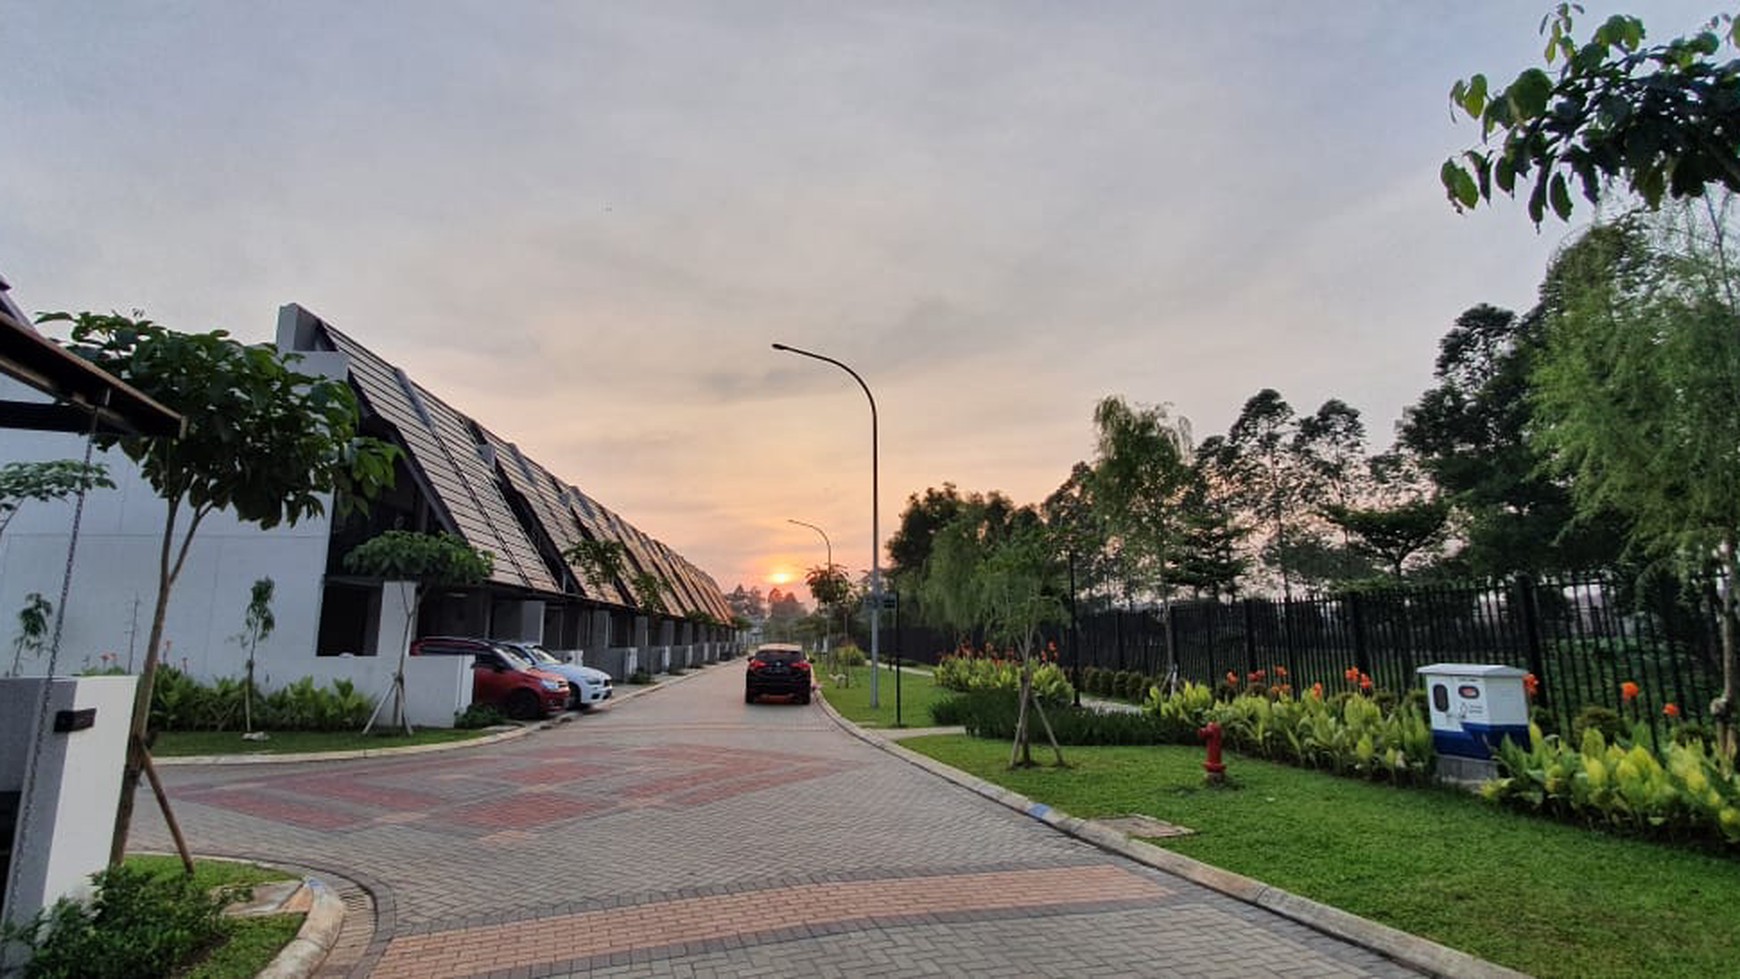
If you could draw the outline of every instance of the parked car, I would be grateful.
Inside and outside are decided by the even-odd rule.
[[[613,681],[609,674],[601,670],[562,660],[538,642],[502,640],[501,645],[519,655],[536,668],[560,675],[568,681],[572,698],[572,707],[585,712],[613,696]]]
[[[802,705],[810,702],[812,681],[812,668],[802,647],[794,644],[769,643],[758,646],[748,660],[745,677],[745,703],[754,703],[761,695],[772,694],[786,695]]]
[[[512,719],[534,719],[564,710],[570,695],[568,681],[562,676],[534,667],[493,640],[467,637],[425,637],[412,642],[410,654],[416,656],[470,656],[473,660],[473,702],[496,707]]]

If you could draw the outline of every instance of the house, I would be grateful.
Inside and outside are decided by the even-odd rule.
[[[294,303],[280,310],[277,339],[280,350],[299,354],[301,372],[349,381],[362,407],[362,431],[402,448],[395,488],[367,508],[340,519],[331,505],[322,516],[265,531],[217,512],[203,524],[173,593],[166,623],[163,663],[203,679],[239,675],[247,655],[237,639],[252,582],[266,576],[275,582],[276,631],[258,650],[261,684],[270,689],[306,676],[322,681],[345,677],[370,693],[384,688],[407,633],[472,635],[536,640],[618,675],[708,661],[735,649],[730,610],[715,580],[676,552],[525,454],[513,442],[461,412],[353,338]],[[118,487],[88,495],[76,553],[72,611],[63,624],[61,670],[115,666],[133,671],[144,654],[156,587],[165,505],[120,452],[100,453]],[[346,574],[342,556],[359,542],[391,528],[452,533],[494,556],[494,571],[485,583],[426,596],[419,620],[407,631],[408,588]],[[24,506],[0,539],[0,624],[33,592],[54,595],[68,557],[67,503],[29,503]],[[48,431],[0,431],[0,459],[53,459],[82,456],[83,438]],[[626,571],[618,580],[596,581],[562,553],[584,539],[620,544]],[[448,704],[418,722],[440,723]]]

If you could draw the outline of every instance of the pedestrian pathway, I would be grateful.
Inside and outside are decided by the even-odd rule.
[[[1377,954],[1191,881],[1102,850],[940,778],[840,729],[818,705],[743,704],[741,667],[727,662],[665,683],[653,691],[528,737],[453,752],[335,762],[165,768],[164,777],[191,842],[201,852],[331,869],[359,883],[373,899],[374,939],[350,964],[351,976],[634,976],[999,975],[1394,976],[1416,973]],[[167,832],[148,814],[136,834],[140,846],[166,846]]]

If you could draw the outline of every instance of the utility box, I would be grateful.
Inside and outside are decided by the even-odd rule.
[[[87,897],[90,877],[107,864],[125,756],[137,677],[131,676],[93,676],[89,677],[15,678],[0,680],[0,866],[5,869],[0,896],[0,918],[20,925],[61,897]],[[13,963],[0,962],[0,974]]]
[[[1524,679],[1526,671],[1510,666],[1442,662],[1417,669],[1424,682],[1434,747],[1440,758],[1440,771],[1450,777],[1487,778],[1496,773],[1491,758],[1506,736],[1519,745],[1527,745],[1529,736],[1529,711]]]

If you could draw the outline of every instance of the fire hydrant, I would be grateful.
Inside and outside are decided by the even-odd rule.
[[[1226,767],[1222,761],[1222,729],[1218,722],[1211,722],[1198,731],[1198,735],[1207,742],[1207,758],[1203,766],[1207,775],[1207,780],[1212,784],[1224,783]]]

